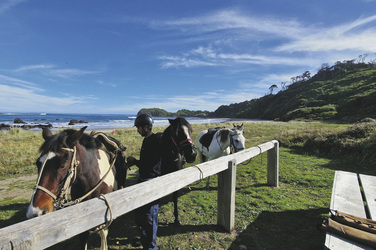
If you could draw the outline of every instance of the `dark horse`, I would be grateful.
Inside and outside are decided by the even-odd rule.
[[[161,169],[162,175],[170,173],[181,169],[186,162],[191,163],[195,161],[197,153],[196,148],[191,138],[192,134],[192,128],[185,118],[179,117],[173,120],[169,119],[170,125],[165,129],[162,135],[162,160]],[[178,200],[178,191],[173,193],[174,210],[175,222],[176,225],[181,225],[179,220],[177,204]]]
[[[125,147],[115,139],[102,133],[93,133],[90,135],[84,133],[85,127],[80,130],[67,129],[57,134],[53,135],[49,129],[43,127],[43,137],[45,141],[40,148],[41,154],[36,163],[38,170],[38,177],[27,213],[28,218],[36,217],[66,206],[111,192],[124,184],[126,176],[124,155]],[[101,242],[101,249],[107,249],[106,237],[108,233],[107,229],[100,230]],[[89,232],[85,232],[79,235],[82,250],[86,248]],[[71,202],[68,198],[70,188]]]

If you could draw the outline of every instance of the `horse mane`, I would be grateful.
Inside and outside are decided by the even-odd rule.
[[[51,151],[55,152],[59,151],[62,147],[66,147],[70,148],[74,146],[70,140],[69,139],[70,136],[74,134],[78,130],[71,129],[67,129],[55,135],[54,135],[45,141],[40,148],[40,152],[47,151]],[[102,143],[97,139],[92,136],[85,133],[83,133],[83,134],[79,140],[79,143],[87,149],[98,149],[101,147]]]
[[[221,143],[225,143],[229,136],[230,130],[228,129],[221,129],[219,132],[221,137],[220,140]]]

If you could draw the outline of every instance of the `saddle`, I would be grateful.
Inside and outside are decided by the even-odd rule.
[[[123,186],[125,185],[126,175],[125,160],[125,153],[126,147],[122,145],[122,143],[116,139],[110,136],[109,136],[102,132],[92,131],[90,135],[101,142],[102,144],[101,149],[108,153],[110,156],[110,162],[114,161],[115,159],[115,165],[114,163],[113,169],[115,176],[115,178],[119,185],[117,186]]]
[[[209,147],[213,139],[214,135],[217,131],[226,128],[224,127],[217,127],[215,128],[209,128],[207,133],[202,136],[199,141],[201,144],[209,150]]]

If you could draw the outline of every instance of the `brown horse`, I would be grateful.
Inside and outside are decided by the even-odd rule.
[[[102,132],[99,136],[94,136],[84,133],[85,127],[78,131],[71,129],[64,130],[60,133],[53,135],[49,129],[43,128],[43,134],[44,142],[40,149],[41,154],[36,163],[38,170],[38,177],[27,213],[28,218],[36,217],[55,210],[75,203],[93,198],[111,192],[124,184],[126,173],[124,167],[125,162],[123,153],[126,149],[121,144],[113,138],[105,136]],[[100,230],[101,240],[101,249],[107,249],[106,237],[108,233],[107,229]],[[79,235],[82,250],[86,248],[89,232],[85,232]],[[68,198],[70,193],[71,201]]]
[[[165,129],[162,135],[162,142],[161,149],[162,147],[161,169],[162,175],[177,171],[183,168],[185,162],[191,163],[195,161],[197,153],[196,148],[191,138],[192,136],[192,128],[188,121],[184,118],[179,117],[173,120],[169,119],[170,125]],[[178,209],[178,191],[173,193],[174,211],[175,220],[174,223],[176,225],[181,225],[179,218]]]

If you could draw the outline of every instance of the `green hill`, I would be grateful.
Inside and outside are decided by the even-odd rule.
[[[179,110],[176,112],[169,112],[159,108],[143,108],[138,112],[137,116],[138,115],[142,113],[147,113],[154,117],[178,117],[176,116],[185,117],[206,117],[212,112],[206,111],[192,111],[185,109]]]
[[[353,61],[337,62],[334,66],[323,65],[316,75],[312,77],[306,72],[300,76],[292,77],[293,83],[286,88],[275,95],[270,94],[260,98],[235,104],[221,106],[210,115],[214,117],[224,117],[258,119],[276,120],[280,120],[284,121],[301,119],[306,120],[341,120],[349,122],[358,121],[365,118],[376,118],[376,64],[372,63],[355,63]]]
[[[376,61],[369,63],[354,63],[354,60],[339,62],[332,66],[323,64],[320,69],[312,78],[307,70],[302,75],[291,78],[292,83],[276,94],[272,94],[272,90],[278,85],[271,85],[271,93],[260,98],[228,105],[223,105],[213,112],[205,111],[191,111],[183,109],[175,113],[168,112],[160,108],[142,109],[138,113],[147,113],[157,117],[176,117],[174,116],[197,117],[235,118],[258,119],[287,121],[292,120],[341,120],[347,122],[355,122],[367,118],[371,118],[376,119]]]

